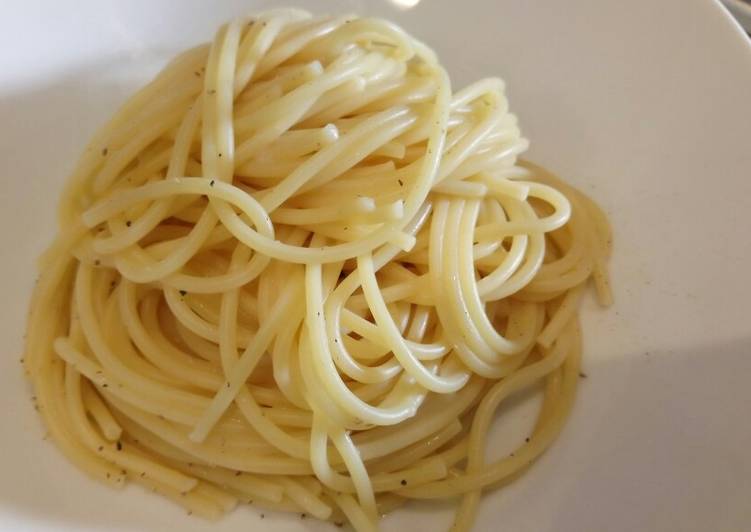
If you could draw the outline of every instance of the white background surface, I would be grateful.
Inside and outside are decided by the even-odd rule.
[[[739,531],[751,529],[751,217],[751,44],[719,5],[705,0],[449,1],[425,0],[412,11],[397,11],[388,2],[340,1],[298,3],[321,12],[355,11],[389,16],[436,48],[458,87],[480,76],[501,75],[508,83],[511,104],[533,146],[530,155],[586,190],[607,209],[615,229],[615,254],[611,265],[617,305],[605,313],[588,300],[585,307],[586,373],[571,422],[551,451],[514,485],[485,497],[476,530],[541,531]],[[34,276],[33,261],[54,234],[53,210],[61,184],[94,128],[111,115],[117,105],[179,50],[210,38],[216,26],[231,16],[270,5],[269,1],[61,1],[3,2],[0,24],[0,223],[2,297],[0,301],[2,436],[0,443],[0,528],[18,530],[236,530],[259,529],[279,531],[328,530],[329,526],[267,512],[263,522],[254,509],[241,508],[216,525],[188,517],[174,505],[133,486],[117,494],[76,471],[43,436],[19,363],[27,302]],[[383,530],[441,530],[449,525],[448,507],[418,505],[386,518]],[[501,425],[492,437],[497,452],[508,439],[508,425]],[[522,424],[533,412],[517,402],[516,413]]]

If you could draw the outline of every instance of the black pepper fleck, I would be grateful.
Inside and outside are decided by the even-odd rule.
[[[106,156],[108,153],[108,148],[106,147],[104,148],[103,148],[101,153],[102,153],[103,156]]]
[[[181,296],[185,296],[187,293],[188,292],[184,290],[180,290],[179,292]]]
[[[403,182],[400,178],[398,181],[400,187],[403,186]]]
[[[213,187],[215,183],[215,180],[212,179],[209,184],[210,184],[211,187]]]
[[[126,225],[127,227],[131,227],[132,223],[129,219],[127,222],[126,220]]]
[[[582,378],[586,378],[584,379],[588,378],[587,374],[586,374],[583,372],[579,372],[579,377]]]
[[[406,486],[407,484],[407,483],[406,479],[402,479],[400,483],[401,483],[402,486]]]
[[[116,443],[116,447],[118,451],[121,451],[122,449],[122,445],[121,441],[117,441]]]

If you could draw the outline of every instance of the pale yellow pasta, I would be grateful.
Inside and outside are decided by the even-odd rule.
[[[501,79],[485,79],[455,93],[434,52],[392,24],[375,18],[313,17],[300,10],[279,10],[233,21],[219,28],[213,43],[184,52],[138,93],[94,136],[68,182],[60,204],[59,235],[42,258],[29,316],[25,361],[48,432],[68,458],[93,477],[118,487],[129,479],[171,498],[193,513],[214,519],[242,502],[351,525],[358,530],[377,530],[379,516],[411,499],[459,498],[454,530],[470,530],[482,491],[518,475],[554,441],[572,408],[579,372],[582,339],[576,312],[586,284],[592,278],[601,303],[611,302],[606,267],[612,241],[606,219],[595,203],[542,168],[516,159],[528,146],[508,106]],[[499,404],[511,394],[540,384],[544,400],[533,432],[513,455],[491,464],[484,463],[486,436]]]

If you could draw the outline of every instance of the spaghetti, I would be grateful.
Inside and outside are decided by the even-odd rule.
[[[167,496],[193,512],[213,519],[243,502],[374,530],[379,516],[412,499],[461,498],[454,529],[470,530],[481,492],[520,473],[557,437],[571,408],[578,380],[581,340],[577,309],[585,284],[592,278],[602,304],[611,300],[605,267],[611,238],[605,217],[593,202],[540,167],[516,159],[527,148],[498,79],[486,79],[456,92],[432,51],[390,23],[372,18],[314,17],[295,9],[235,20],[220,28],[213,42],[184,52],[127,102],[90,142],[64,191],[59,210],[59,235],[43,258],[29,316],[25,361],[49,435],[71,461],[94,477],[116,487],[130,480]],[[532,434],[512,455],[490,465],[484,462],[486,436],[499,404],[512,393],[539,385],[545,398]]]

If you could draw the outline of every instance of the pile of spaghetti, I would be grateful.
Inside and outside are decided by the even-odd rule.
[[[591,279],[605,305],[610,298],[605,269],[610,240],[606,219],[592,201],[539,167],[516,160],[528,146],[508,108],[502,81],[488,78],[456,92],[432,51],[387,21],[350,17],[318,17],[288,9],[234,21],[220,28],[213,42],[184,52],[127,102],[93,138],[69,180],[59,210],[59,235],[44,256],[30,311],[25,361],[49,434],[70,460],[94,477],[116,487],[131,481],[167,496],[194,513],[215,518],[241,502],[350,524],[359,531],[377,529],[379,516],[412,499],[460,498],[455,529],[470,529],[481,492],[517,474],[537,458],[559,434],[574,401],[582,342],[576,313],[583,288]],[[502,400],[532,386],[545,396],[534,429],[511,456],[485,464],[486,435]]]

